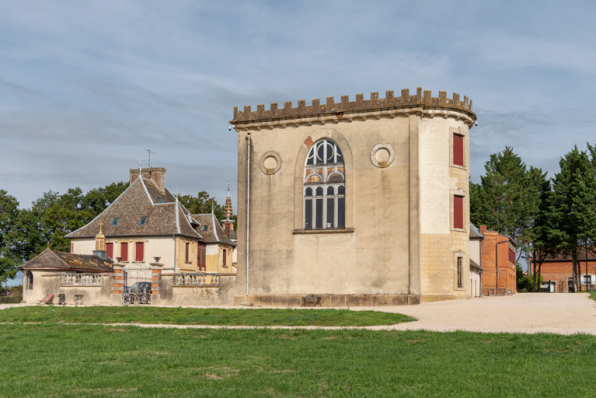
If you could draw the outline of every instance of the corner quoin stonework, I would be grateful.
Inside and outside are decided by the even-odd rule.
[[[348,302],[352,305],[387,305],[395,302],[407,304],[438,300],[465,298],[470,296],[469,267],[463,267],[463,288],[457,286],[457,257],[463,258],[464,264],[469,264],[469,191],[469,131],[476,119],[470,100],[455,93],[451,100],[442,90],[437,98],[418,87],[414,96],[406,89],[396,98],[391,90],[381,99],[375,91],[366,101],[361,93],[352,102],[344,95],[338,103],[331,97],[323,104],[316,98],[309,107],[302,99],[295,108],[287,101],[281,110],[274,102],[268,111],[260,104],[254,112],[248,105],[242,112],[235,108],[232,123],[238,132],[238,274],[235,303],[243,302],[246,282],[247,152],[249,137],[251,141],[250,191],[250,261],[248,302],[282,306],[297,305],[299,297],[310,294],[320,295],[328,305]],[[345,228],[332,230],[304,230],[304,167],[309,148],[323,138],[334,141],[343,153],[345,185]],[[385,167],[377,167],[371,160],[371,151],[380,145],[393,148],[393,161]],[[261,173],[259,160],[271,150],[280,156],[281,166],[275,174]],[[453,227],[453,195],[464,197],[464,230]],[[453,165],[452,146],[454,133],[464,137],[464,166]]]

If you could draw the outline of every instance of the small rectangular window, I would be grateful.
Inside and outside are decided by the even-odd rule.
[[[162,199],[163,198],[157,198],[157,201],[160,203],[164,203]]]
[[[128,261],[128,242],[122,242],[121,244],[121,248],[120,253],[121,261]]]
[[[111,223],[112,226],[114,226],[118,224],[119,220],[120,219],[116,217],[115,219],[114,217]]]
[[[140,262],[144,261],[144,242],[136,242],[135,247],[135,261],[139,261]]]
[[[185,246],[185,261],[188,262],[190,261],[190,243],[187,242]]]
[[[456,229],[464,229],[464,213],[463,196],[454,195],[453,199],[454,213],[453,227]]]
[[[462,135],[457,134],[453,134],[453,164],[455,165],[464,166],[464,138]]]
[[[204,231],[208,231],[208,225],[203,225],[202,231],[203,230]]]
[[[139,226],[140,225],[142,226],[146,224],[147,218],[148,217],[141,217],[139,222]]]
[[[226,249],[223,249],[223,265],[224,267],[227,266],[227,253]]]
[[[457,286],[458,288],[462,288],[463,286],[463,259],[462,257],[458,257],[457,260]]]

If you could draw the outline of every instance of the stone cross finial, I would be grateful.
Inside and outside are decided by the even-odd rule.
[[[100,224],[100,234],[102,231],[103,221],[100,221],[99,226]]]

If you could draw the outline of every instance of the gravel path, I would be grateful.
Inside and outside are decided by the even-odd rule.
[[[581,333],[596,335],[596,301],[590,299],[587,294],[563,294],[535,293],[533,294],[520,294],[504,297],[487,297],[468,300],[446,301],[410,306],[378,307],[357,307],[352,310],[370,310],[402,313],[417,318],[419,321],[386,326],[362,327],[358,329],[383,330],[402,330],[463,331],[501,333],[550,333],[567,335]],[[140,327],[169,328],[221,328],[242,329],[255,328],[247,326],[162,325],[150,325],[132,324]],[[276,329],[341,329],[336,327],[270,327]],[[0,309],[21,305],[0,305]],[[112,324],[116,326],[124,325],[131,326],[131,324]]]
[[[546,333],[567,334],[582,333],[596,335],[596,301],[590,299],[588,294],[559,293],[555,294],[543,293],[519,294],[503,297],[487,297],[468,300],[446,301],[424,304],[418,306],[392,307],[385,309],[386,311],[397,312],[417,318],[417,322],[405,323],[388,327],[372,327],[371,329],[452,331],[459,330],[481,332]]]

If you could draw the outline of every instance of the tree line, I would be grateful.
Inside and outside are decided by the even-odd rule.
[[[490,229],[507,235],[513,239],[518,248],[517,261],[522,256],[531,259],[533,279],[531,285],[535,291],[539,284],[542,264],[546,259],[561,255],[571,256],[574,282],[579,287],[579,278],[582,273],[578,259],[579,255],[585,252],[593,252],[596,239],[596,145],[587,144],[587,151],[579,150],[576,146],[559,160],[560,170],[553,178],[547,178],[547,173],[533,166],[527,166],[511,147],[507,147],[501,152],[491,155],[485,166],[485,173],[478,184],[470,182],[470,218],[475,225],[485,225]]]
[[[107,208],[129,186],[129,182],[118,182],[99,188],[93,189],[84,194],[80,188],[72,188],[61,194],[50,190],[33,202],[30,208],[19,208],[19,201],[13,196],[9,195],[7,191],[0,189],[0,285],[15,277],[18,266],[31,259],[40,253],[49,245],[52,250],[70,251],[70,241],[65,236],[87,224]],[[178,199],[192,214],[211,213],[212,207],[219,220],[223,218],[224,206],[220,204],[204,190],[195,195],[178,195]]]

